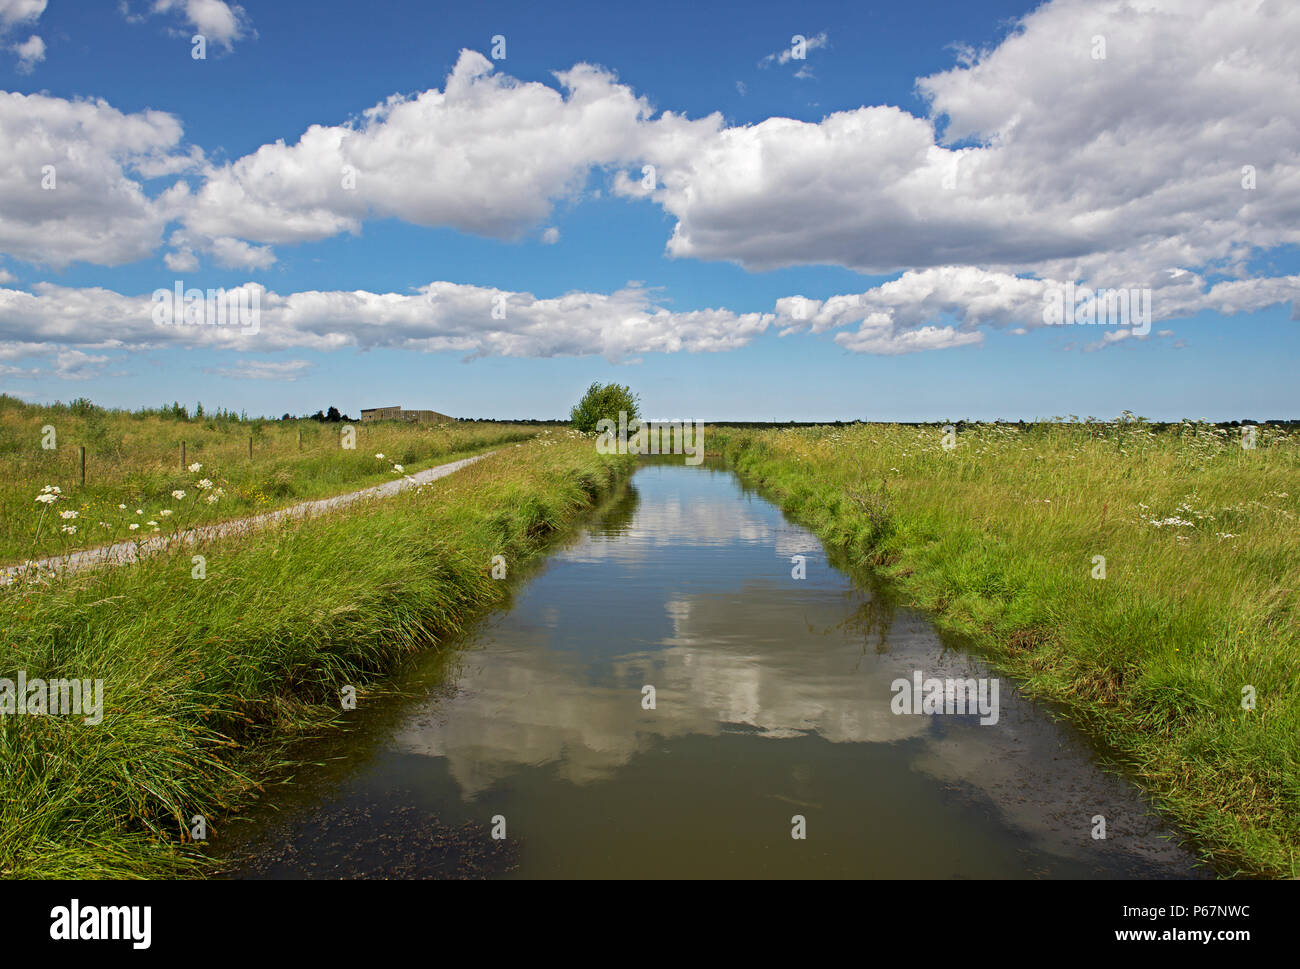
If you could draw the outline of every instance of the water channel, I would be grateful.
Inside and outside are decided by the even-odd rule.
[[[659,463],[642,466],[626,488],[526,576],[513,577],[511,600],[457,641],[417,659],[395,679],[402,696],[371,700],[354,714],[353,728],[319,744],[306,768],[242,821],[219,832],[231,878],[463,877],[1205,878],[1129,782],[1102,770],[1088,743],[1000,681],[997,723],[982,723],[979,714],[909,715],[891,711],[892,683],[901,678],[994,678],[987,667],[863,575],[853,575],[810,534],[722,467]],[[1106,817],[1106,839],[1094,838],[1097,815]],[[645,686],[654,686],[654,709],[645,709]],[[794,556],[803,556],[805,577],[796,579]]]

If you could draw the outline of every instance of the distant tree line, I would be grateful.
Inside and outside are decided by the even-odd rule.
[[[496,424],[514,424],[538,426],[558,426],[567,425],[569,421],[557,419],[516,418],[504,419],[470,418],[454,418],[459,422],[481,424],[485,423]]]
[[[320,410],[310,415],[304,415],[301,419],[325,423],[353,422],[354,419],[347,415],[341,413],[337,407],[331,405],[325,411]],[[282,417],[281,421],[288,421],[296,419],[286,412]]]
[[[5,405],[20,408],[34,407],[49,412],[92,418],[117,415],[142,419],[151,417],[184,422],[204,421],[260,424],[269,419],[261,417],[250,417],[246,411],[237,412],[222,407],[208,412],[199,401],[192,411],[179,402],[132,410],[102,407],[82,396],[66,403],[59,401],[46,405],[30,404],[10,395],[0,394],[0,399]],[[1011,426],[1023,429],[1056,424],[1077,424],[1081,426],[1105,426],[1113,421],[1094,418],[1065,420],[1056,418],[1034,421],[997,419],[986,421],[951,420],[917,421],[820,420],[816,421],[705,420],[708,425],[745,428],[783,428],[829,426],[837,427],[869,424],[938,427],[950,423],[958,428],[987,424]],[[570,424],[570,420],[527,418],[459,418],[456,422],[482,424],[513,424],[537,426],[561,426]],[[1244,418],[1238,420],[1210,422],[1211,426],[1223,428],[1238,428],[1244,425],[1271,426],[1300,432],[1300,421],[1276,418],[1261,420]],[[314,420],[323,423],[355,422],[353,418],[332,405],[313,414],[295,417],[286,411],[279,421]],[[1139,423],[1157,433],[1179,428],[1181,421],[1151,421],[1127,413],[1118,420]]]

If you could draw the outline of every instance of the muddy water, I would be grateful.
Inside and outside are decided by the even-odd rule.
[[[406,697],[367,701],[354,715],[354,729],[311,752],[318,764],[269,797],[272,804],[218,833],[235,877],[1172,877],[1198,877],[1191,860],[1128,783],[1099,769],[1087,744],[1000,682],[998,723],[981,725],[979,715],[902,715],[891,712],[891,683],[900,678],[992,678],[994,674],[937,634],[921,615],[890,604],[886,594],[829,560],[817,539],[723,470],[659,464],[641,468],[624,494],[529,577],[517,577],[511,603],[450,648],[424,658],[398,680]],[[806,578],[792,578],[792,556],[805,556]],[[506,839],[492,840],[493,818],[504,819]],[[644,686],[655,687],[655,709],[643,708]],[[1093,838],[1097,814],[1106,818],[1106,839]],[[800,815],[806,838],[791,837]]]

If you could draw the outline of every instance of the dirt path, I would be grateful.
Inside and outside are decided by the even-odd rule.
[[[139,557],[157,552],[178,541],[192,544],[199,540],[242,534],[264,527],[283,518],[300,518],[344,507],[364,498],[382,498],[444,477],[495,452],[490,451],[481,454],[426,469],[383,484],[336,496],[305,502],[283,509],[250,517],[189,529],[179,534],[158,535],[137,541],[127,541],[6,567],[0,569],[0,586],[11,584],[27,572],[77,571],[102,565],[117,565],[137,561]]]

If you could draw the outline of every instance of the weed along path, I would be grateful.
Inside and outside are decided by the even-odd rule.
[[[300,772],[242,820],[227,822],[210,845],[227,877],[693,877],[1184,878],[1205,875],[1130,783],[1100,768],[1091,747],[911,610],[892,605],[887,592],[844,570],[815,537],[721,468],[646,463],[622,493],[529,573],[513,577],[509,601],[437,653],[422,654],[392,682],[399,694],[373,698],[347,714],[350,728],[314,745],[304,759],[321,766]]]
[[[304,502],[272,512],[184,530],[178,533],[161,534],[134,541],[127,541],[6,567],[0,569],[0,585],[11,584],[26,575],[36,577],[45,572],[77,571],[107,565],[119,565],[137,561],[140,557],[158,552],[178,543],[188,544],[247,533],[285,519],[302,518],[344,508],[360,500],[384,498],[409,488],[426,485],[497,452],[493,450],[409,474],[383,484],[327,498]]]

